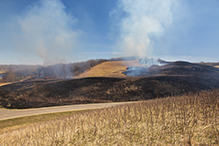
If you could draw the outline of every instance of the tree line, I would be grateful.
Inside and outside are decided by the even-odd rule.
[[[135,60],[140,58],[135,56],[131,56],[129,57],[123,57],[107,59],[93,59],[83,62],[64,64],[63,63],[52,65],[47,66],[37,65],[0,65],[0,73],[2,76],[2,81],[5,82],[12,82],[21,80],[27,78],[27,77],[42,78],[48,77],[53,78],[70,78],[74,76],[77,76],[82,73],[99,64],[108,61],[122,61]]]
[[[93,67],[108,60],[104,59],[98,59],[94,60],[89,60],[85,62],[81,62],[65,64],[57,64],[48,66],[32,65],[0,65],[0,69],[2,77],[2,81],[5,82],[11,82],[18,81],[24,79],[28,77],[42,78],[46,77],[59,78],[69,78],[75,76],[76,76]]]

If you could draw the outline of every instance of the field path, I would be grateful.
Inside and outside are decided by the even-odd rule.
[[[19,81],[9,82],[4,83],[0,83],[0,86],[9,85],[10,84],[22,82],[27,80],[31,78],[32,77],[28,77]]]
[[[111,103],[101,103],[89,104],[85,104],[69,105],[61,106],[45,107],[41,108],[23,109],[11,109],[13,110],[7,109],[1,109],[0,107],[0,120],[2,120],[14,118],[26,116],[36,115],[40,114],[53,113],[57,112],[74,111],[81,110],[94,109],[108,107],[118,105],[132,103],[136,103],[134,102],[115,102]]]

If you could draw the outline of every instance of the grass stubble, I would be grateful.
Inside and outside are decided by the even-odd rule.
[[[159,99],[144,101],[138,103],[122,105],[90,111],[81,112],[77,114],[73,114],[69,116],[45,122],[33,124],[13,131],[1,133],[0,136],[0,145],[60,145],[139,145],[219,145],[219,95],[219,90],[215,89],[211,91],[203,91],[199,93],[175,97],[170,97]]]
[[[96,110],[94,109],[90,109],[86,110],[79,110],[75,111],[59,112],[44,114],[35,115],[22,117],[15,118],[3,120],[0,120],[0,134],[4,133],[5,131],[10,132],[26,126],[28,126],[32,124],[40,123],[52,120],[66,117],[70,115],[77,114],[84,111]]]

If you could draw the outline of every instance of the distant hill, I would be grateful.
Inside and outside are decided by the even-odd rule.
[[[175,62],[167,63],[167,64],[159,66],[158,65],[152,66],[148,68],[142,67],[138,67],[136,68],[135,66],[127,68],[128,70],[124,72],[122,72],[128,76],[159,76],[163,75],[188,76],[209,76],[214,77],[219,75],[219,69],[215,67],[203,64],[193,63],[191,63],[183,61],[177,61]]]
[[[19,81],[24,79],[28,77],[40,79],[41,78],[57,78],[62,79],[71,78],[75,75],[78,75],[91,68],[103,62],[108,61],[104,59],[98,59],[94,60],[90,60],[83,62],[72,63],[66,64],[61,64],[63,63],[46,66],[40,65],[0,65],[0,74],[1,74],[3,78],[3,82],[10,82]]]
[[[77,76],[74,76],[75,78],[80,77],[78,78],[87,77],[126,77],[126,75],[122,74],[125,70],[126,72],[126,68],[130,66],[142,66],[139,62],[139,61],[137,58],[136,60],[126,61],[110,61],[104,62],[93,67],[88,70]]]

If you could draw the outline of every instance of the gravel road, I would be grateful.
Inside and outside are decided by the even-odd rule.
[[[35,115],[41,114],[52,113],[59,112],[74,111],[81,110],[92,109],[108,107],[122,104],[135,103],[133,102],[115,102],[111,103],[103,103],[87,104],[69,105],[64,106],[60,106],[46,107],[41,108],[23,109],[9,109],[11,110],[7,109],[1,109],[0,107],[0,120],[10,119],[19,117]]]

